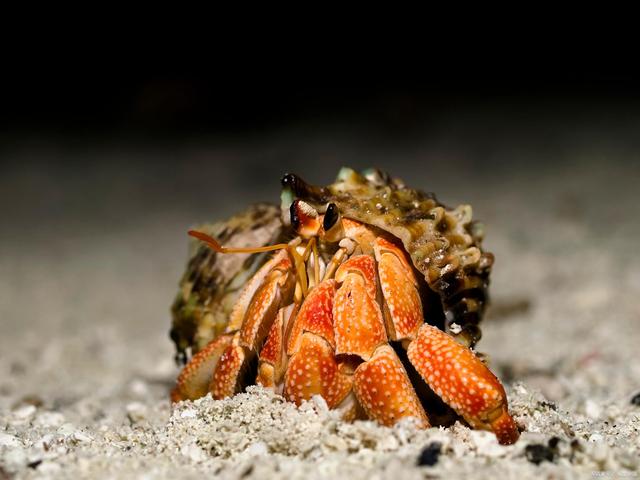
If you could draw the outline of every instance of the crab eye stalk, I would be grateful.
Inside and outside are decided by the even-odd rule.
[[[304,198],[315,203],[321,203],[326,201],[327,192],[325,188],[309,184],[296,174],[288,173],[282,177],[281,182],[284,191],[290,192],[291,196],[296,197]]]
[[[330,230],[336,223],[340,217],[340,213],[337,206],[333,203],[330,203],[327,207],[325,214],[324,213],[323,226],[325,232]]]
[[[297,175],[292,173],[286,173],[281,180],[281,184],[284,191],[289,191],[292,195],[296,197],[301,196],[306,196],[311,186],[307,184],[304,180]]]

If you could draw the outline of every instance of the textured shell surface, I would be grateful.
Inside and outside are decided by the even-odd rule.
[[[172,326],[170,335],[176,346],[177,352],[177,360],[181,363],[186,360],[187,349],[194,353],[200,350],[211,340],[221,333],[226,326],[231,309],[240,290],[252,275],[268,258],[268,254],[240,254],[228,255],[218,254],[193,238],[189,245],[189,258],[186,270],[181,279],[179,291],[172,305]],[[217,238],[225,244],[240,247],[244,247],[268,245],[282,240],[284,228],[280,218],[280,208],[271,204],[262,203],[253,205],[223,222],[199,225],[198,229]]]

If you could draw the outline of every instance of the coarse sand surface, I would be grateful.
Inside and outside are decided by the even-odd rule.
[[[0,479],[11,478],[273,478],[476,478],[637,478],[640,474],[640,399],[631,400],[640,393],[640,254],[640,208],[638,147],[589,143],[587,134],[528,149],[522,143],[483,150],[483,142],[458,150],[450,138],[400,151],[392,146],[373,151],[347,140],[337,144],[272,141],[242,146],[171,147],[168,151],[124,147],[86,152],[78,148],[29,147],[5,152],[9,160],[0,180],[0,200],[4,217],[0,240]],[[413,185],[436,191],[445,203],[469,202],[486,226],[485,247],[497,256],[491,284],[492,299],[478,349],[488,355],[491,367],[505,383],[513,415],[524,431],[517,445],[502,447],[489,432],[473,431],[459,423],[450,428],[416,429],[409,419],[389,429],[370,422],[342,423],[318,397],[299,408],[258,387],[221,402],[207,397],[171,408],[167,396],[178,370],[169,336],[169,310],[186,258],[186,229],[197,222],[223,218],[252,200],[278,200],[278,174],[292,166],[275,164],[273,158],[294,158],[299,172],[316,183],[331,180],[339,164],[380,165]],[[71,157],[61,172],[49,166],[50,158]],[[102,158],[89,166],[82,161],[87,155]],[[486,164],[469,161],[476,153]]]

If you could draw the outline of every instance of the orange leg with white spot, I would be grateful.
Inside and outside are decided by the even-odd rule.
[[[376,349],[371,359],[361,364],[356,370],[354,376],[354,390],[357,398],[369,417],[384,425],[391,426],[404,417],[415,417],[421,426],[426,427],[430,425],[424,410],[407,375],[405,368],[393,349],[388,345],[382,345]]]
[[[374,246],[385,304],[385,309],[390,336],[395,340],[401,340],[408,345],[407,350],[409,360],[432,390],[438,395],[473,427],[493,431],[501,444],[513,444],[519,437],[517,426],[508,412],[507,399],[503,386],[483,362],[469,349],[459,344],[449,335],[433,326],[422,323],[422,310],[413,271],[403,251],[388,241],[378,237]]]
[[[333,310],[336,341],[336,353],[357,356],[363,362],[355,369],[353,390],[358,401],[368,416],[385,425],[391,425],[404,417],[415,417],[424,427],[429,425],[425,412],[413,388],[402,363],[388,343],[382,315],[377,300],[377,284],[374,258],[368,255],[359,255],[351,258],[341,265],[336,272],[336,281],[341,284],[337,292]]]
[[[260,352],[259,359],[258,373],[256,383],[265,387],[275,389],[278,393],[282,393],[282,381],[287,363],[287,354],[284,345],[284,340],[286,333],[286,327],[289,323],[291,318],[294,318],[297,312],[294,304],[280,309],[276,318],[270,330],[266,341]]]
[[[519,432],[515,423],[508,411],[506,394],[500,382],[481,360],[477,358],[471,350],[461,345],[446,333],[426,323],[420,329],[416,338],[408,347],[408,358],[426,382],[436,393],[474,428],[493,431],[501,444],[512,444],[519,438]]]
[[[171,398],[174,403],[183,400],[194,400],[207,394],[212,376],[221,357],[234,338],[232,335],[222,335],[213,340],[203,349],[196,354],[192,358],[182,370],[177,380],[175,388],[171,391]]]
[[[213,398],[220,399],[234,394],[240,391],[242,374],[249,361],[256,356],[260,347],[279,314],[281,306],[291,303],[295,285],[295,277],[292,263],[285,250],[277,254],[258,271],[240,294],[233,308],[227,334],[215,339],[188,362],[179,376],[177,385],[172,394],[172,401],[198,398],[211,391]]]

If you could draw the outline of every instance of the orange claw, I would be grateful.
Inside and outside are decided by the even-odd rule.
[[[340,405],[350,391],[352,382],[350,375],[342,371],[335,357],[335,342],[333,328],[333,312],[336,280],[330,279],[322,282],[311,290],[295,319],[289,334],[287,352],[291,356],[285,376],[284,389],[285,397],[298,404],[316,394],[322,395],[331,409]]]
[[[426,323],[419,329],[417,337],[408,347],[408,358],[429,386],[449,405],[473,427],[493,431],[501,444],[512,444],[518,439],[519,433],[516,425],[508,411],[506,394],[501,383],[485,364],[474,355],[471,350],[459,344],[448,334]]]
[[[291,357],[285,376],[284,396],[299,405],[304,400],[310,399],[313,395],[318,394],[324,398],[330,408],[334,408],[340,404],[350,392],[352,379],[341,371],[335,357],[333,350],[326,340],[312,333],[303,333],[298,343],[298,351]]]
[[[375,297],[375,263],[372,257],[367,255],[360,255],[351,258],[341,265],[336,274],[336,281],[342,283],[335,296],[333,312],[336,347],[336,354],[351,354],[360,356],[364,360],[369,360],[377,347],[387,342],[387,338],[381,312]]]

